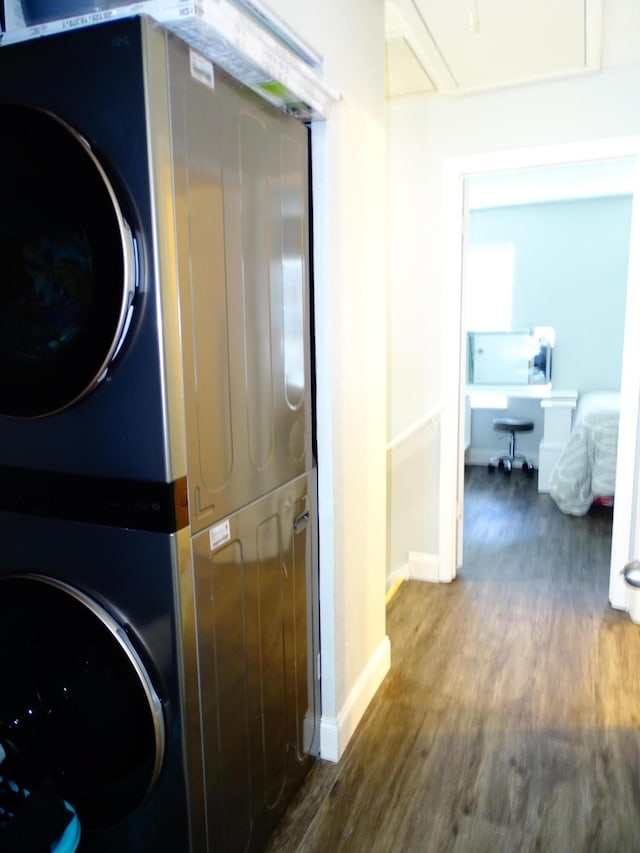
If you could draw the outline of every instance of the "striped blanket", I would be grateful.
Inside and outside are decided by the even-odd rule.
[[[596,498],[614,496],[615,484],[620,394],[611,392],[590,392],[583,395],[579,401],[573,430],[551,474],[549,486],[550,494],[562,512],[577,516],[585,515]]]

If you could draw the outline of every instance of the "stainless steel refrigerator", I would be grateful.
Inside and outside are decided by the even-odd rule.
[[[312,423],[309,180],[308,127],[281,113],[216,70],[213,77],[192,74],[194,55],[180,41],[169,39],[171,137],[185,399],[189,510],[192,541],[194,634],[197,653],[197,714],[192,714],[192,761],[202,760],[203,789],[191,796],[195,820],[206,826],[208,850],[259,850],[319,750],[316,476]]]

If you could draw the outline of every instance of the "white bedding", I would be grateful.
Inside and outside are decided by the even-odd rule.
[[[615,484],[620,395],[613,392],[589,392],[580,398],[571,435],[559,457],[550,477],[549,490],[550,494],[562,512],[578,516],[585,515],[596,497],[610,497],[614,495]]]

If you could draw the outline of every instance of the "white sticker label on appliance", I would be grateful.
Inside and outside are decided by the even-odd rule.
[[[228,519],[210,529],[209,533],[210,543],[210,550],[214,550],[229,541],[231,537],[230,524]]]
[[[190,71],[193,78],[212,89],[215,88],[214,66],[211,61],[192,49],[190,51]]]

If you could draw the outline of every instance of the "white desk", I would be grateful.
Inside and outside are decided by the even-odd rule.
[[[541,400],[541,405],[544,415],[544,427],[543,438],[540,444],[539,451],[538,492],[549,492],[549,479],[559,456],[567,441],[572,430],[573,413],[577,405],[578,395],[577,391],[559,392]]]
[[[470,394],[476,394],[523,399],[539,399],[543,413],[543,437],[539,447],[538,492],[548,492],[549,479],[554,466],[571,432],[573,415],[578,399],[578,390],[558,390],[549,385],[474,385],[466,385],[467,399]]]

